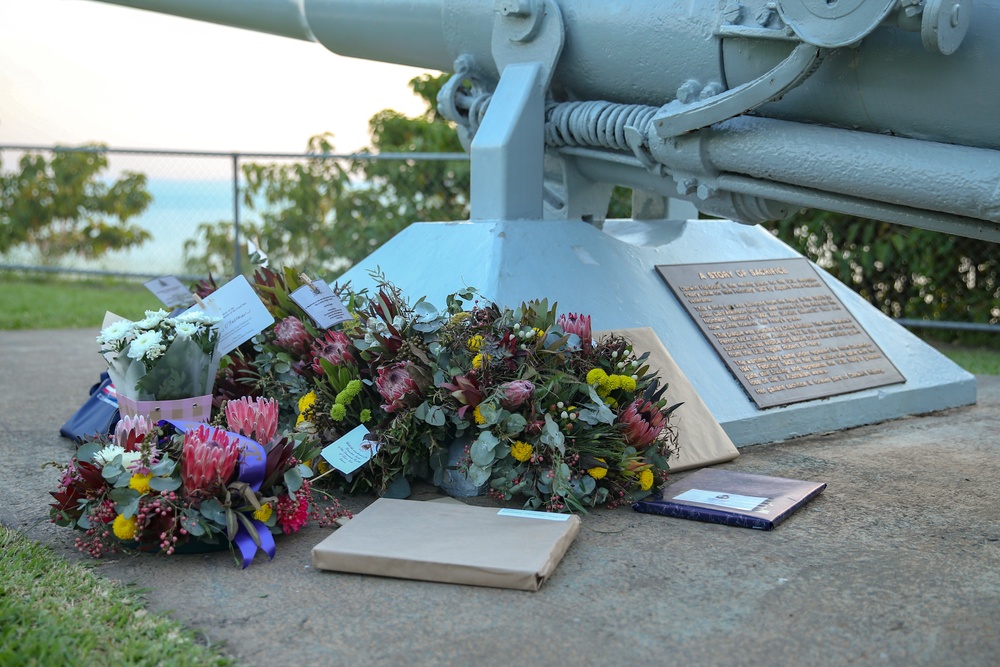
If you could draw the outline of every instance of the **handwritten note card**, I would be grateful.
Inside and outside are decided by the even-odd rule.
[[[223,318],[218,326],[220,336],[217,351],[221,356],[227,354],[273,323],[275,321],[244,276],[238,276],[203,300],[205,312]],[[202,309],[200,305],[194,305],[193,309]]]
[[[318,327],[325,329],[332,327],[339,323],[351,320],[352,316],[326,282],[319,280],[314,280],[310,285],[306,285],[292,292],[290,296],[293,301],[305,310],[308,315],[312,318]]]
[[[360,425],[322,450],[321,455],[333,467],[346,474],[353,472],[370,460],[378,451],[380,443],[364,439],[370,433],[364,425]]]

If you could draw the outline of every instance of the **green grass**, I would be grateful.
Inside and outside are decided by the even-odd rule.
[[[219,666],[236,664],[232,658],[204,645],[199,637],[168,617],[146,611],[138,590],[100,577],[81,565],[68,562],[48,549],[0,525],[0,665],[53,667],[85,665],[166,665]]]
[[[110,310],[123,317],[141,319],[145,309],[157,309],[162,305],[142,284],[107,280],[68,280],[49,277],[24,276],[4,271],[0,276],[0,330],[25,329],[58,329],[100,327],[106,311]]]
[[[955,346],[936,345],[938,350],[962,368],[972,373],[980,375],[1000,375],[1000,350],[983,348],[967,348]]]

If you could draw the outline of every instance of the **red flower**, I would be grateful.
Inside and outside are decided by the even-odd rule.
[[[304,486],[294,499],[287,495],[281,496],[276,503],[277,522],[286,535],[297,532],[307,524],[309,516],[309,506],[308,487]]]
[[[309,350],[313,340],[301,321],[296,316],[289,316],[274,324],[275,344],[279,347],[298,356],[305,355]]]
[[[356,362],[350,351],[354,345],[344,334],[339,331],[328,330],[323,338],[318,338],[312,343],[311,352],[313,357],[312,366],[313,371],[320,375],[324,372],[319,359],[325,359],[334,366],[345,365],[352,365]]]
[[[592,339],[591,316],[571,313],[558,316],[557,323],[563,330],[566,334],[575,334],[580,337],[582,350],[590,352]]]
[[[647,448],[658,437],[666,425],[666,421],[658,407],[652,403],[639,398],[632,403],[617,417],[618,423],[622,424],[625,430],[625,436],[628,444],[639,449]]]
[[[188,430],[185,434],[182,450],[181,471],[184,492],[186,496],[209,494],[217,487],[225,484],[232,474],[237,462],[240,451],[237,439],[221,429],[200,425],[195,429]]]
[[[409,406],[410,402],[422,396],[420,388],[408,371],[413,362],[398,362],[379,368],[375,386],[386,403],[381,406],[386,412],[391,413]]]

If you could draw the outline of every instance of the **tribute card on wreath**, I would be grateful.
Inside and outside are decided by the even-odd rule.
[[[657,265],[657,270],[758,408],[769,408],[904,382],[904,378],[805,258],[703,264]]]

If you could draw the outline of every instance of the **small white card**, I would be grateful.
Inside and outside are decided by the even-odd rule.
[[[144,283],[145,287],[157,297],[165,306],[169,307],[188,306],[195,302],[189,289],[175,276],[169,275],[153,279]]]
[[[340,300],[325,281],[316,280],[310,285],[304,285],[290,294],[291,299],[302,308],[314,321],[317,326],[324,329],[328,329],[342,322],[354,319]]]
[[[557,514],[546,512],[512,509],[505,508],[498,511],[498,516],[513,516],[527,518],[540,519],[554,521],[567,521],[571,515],[563,514]]]
[[[370,433],[364,425],[360,425],[326,447],[321,452],[321,456],[333,467],[346,474],[352,473],[371,459],[379,451],[379,442],[364,439]]]
[[[716,491],[711,491],[696,489],[691,489],[674,497],[673,499],[747,511],[753,510],[770,499],[767,498],[747,496]]]
[[[272,324],[274,319],[264,305],[245,277],[241,275],[235,278],[204,299],[205,312],[222,318],[218,325],[219,339],[217,354],[225,355]],[[201,306],[197,304],[191,308],[202,310]]]

